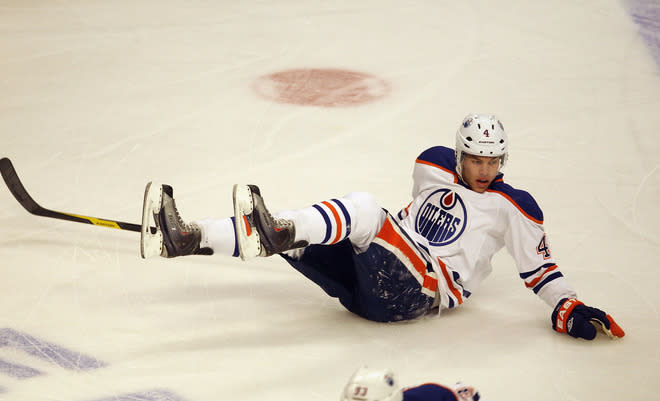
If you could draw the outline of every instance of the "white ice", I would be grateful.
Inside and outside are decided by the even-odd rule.
[[[660,232],[660,88],[659,69],[625,6],[617,0],[538,2],[520,0],[488,1],[203,1],[0,0],[0,156],[10,157],[29,192],[43,206],[65,212],[138,223],[144,186],[150,179],[172,184],[183,219],[230,216],[233,183],[257,183],[272,209],[295,208],[357,190],[369,191],[392,212],[409,203],[412,167],[417,154],[431,145],[453,146],[453,135],[463,116],[472,111],[494,113],[502,119],[512,141],[506,181],[533,193],[545,213],[545,227],[560,267],[583,301],[611,313],[628,334],[616,342],[602,336],[590,343],[553,332],[548,307],[524,286],[505,250],[495,258],[493,274],[463,307],[438,317],[400,324],[377,324],[353,316],[278,257],[249,261],[219,256],[140,260],[137,233],[30,216],[0,184],[0,331],[24,334],[103,361],[104,368],[72,371],[15,346],[0,343],[0,361],[32,367],[43,374],[21,379],[0,370],[0,400],[40,400],[159,399],[170,393],[177,400],[336,400],[348,376],[361,365],[393,367],[403,385],[461,381],[475,385],[487,400],[648,400],[660,398],[659,236]],[[357,107],[327,108],[275,103],[258,96],[251,85],[258,76],[293,68],[339,68],[370,73],[391,83],[391,93],[379,101]]]

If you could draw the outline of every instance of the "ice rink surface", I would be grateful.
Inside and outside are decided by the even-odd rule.
[[[551,330],[550,308],[525,287],[505,250],[494,259],[494,272],[462,308],[410,323],[380,324],[357,318],[277,257],[246,262],[222,256],[140,260],[137,233],[31,216],[0,184],[0,399],[16,401],[52,400],[83,401],[337,400],[347,377],[362,364],[393,367],[403,385],[461,381],[477,386],[486,400],[648,400],[660,398],[660,303],[658,253],[660,249],[660,93],[657,2],[597,0],[549,2],[517,1],[238,1],[28,1],[0,0],[0,156],[10,157],[30,194],[46,208],[139,224],[144,185],[151,179],[172,184],[183,219],[230,216],[233,183],[257,183],[272,210],[302,207],[356,190],[370,192],[393,213],[410,201],[412,167],[419,152],[433,145],[453,146],[455,129],[468,112],[497,113],[512,141],[504,180],[533,194],[545,213],[545,227],[557,262],[584,302],[608,311],[628,333],[622,340],[577,340]],[[267,75],[295,69],[335,69],[361,72],[381,83],[375,100],[363,104],[301,105],[272,100],[256,84]],[[352,89],[339,87],[321,95],[342,100]]]

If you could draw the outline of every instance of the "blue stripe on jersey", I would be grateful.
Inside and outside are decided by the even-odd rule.
[[[424,151],[416,159],[435,164],[451,171],[456,172],[456,159],[455,152],[453,149],[442,146],[436,146],[428,149]]]
[[[463,285],[459,283],[460,278],[460,274],[456,271],[452,271],[452,273],[453,283],[460,288],[462,294],[464,298],[468,298],[471,294],[470,292],[464,289]]]
[[[423,256],[425,260],[429,261],[432,259],[431,256],[429,249],[425,246],[419,243],[417,243],[413,241],[418,247],[421,250],[423,250],[422,255]],[[427,262],[427,270],[433,272],[434,272],[431,262]]]
[[[532,271],[523,273],[520,273],[519,276],[524,280],[534,275],[540,271],[546,268],[548,268],[556,264],[552,263],[547,263],[536,269]]]
[[[321,215],[326,225],[326,233],[325,237],[321,243],[325,243],[330,239],[331,231],[331,223],[329,217],[323,209],[323,208],[316,204],[313,205],[313,206]]]
[[[349,214],[347,210],[343,204],[338,200],[336,199],[332,199],[332,201],[336,203],[338,205],[342,212],[345,218],[346,226],[345,234],[344,238],[349,236],[351,231],[351,219]]]
[[[427,401],[431,400],[438,401],[457,401],[458,399],[453,390],[441,385],[433,383],[427,383],[416,387],[408,388],[403,391],[403,401]],[[472,399],[475,401],[479,400],[479,393],[474,394]]]
[[[552,281],[563,276],[561,272],[557,272],[553,273],[547,277],[533,288],[533,291],[536,295],[540,290],[541,288],[551,281]]]
[[[465,289],[461,283],[459,283],[460,278],[460,274],[456,271],[452,271],[451,274],[452,274],[453,282],[460,290],[463,296],[463,301],[468,298],[471,294],[471,292]]]
[[[543,221],[543,214],[540,208],[532,196],[526,191],[516,189],[500,180],[496,180],[489,187],[490,190],[501,192],[510,197],[517,206],[531,217],[541,222]]]

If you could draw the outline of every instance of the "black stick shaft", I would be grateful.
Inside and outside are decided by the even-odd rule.
[[[7,157],[0,159],[0,172],[8,188],[16,199],[29,213],[40,216],[81,223],[91,224],[104,227],[137,232],[141,232],[141,225],[130,223],[75,214],[56,211],[44,208],[37,203],[29,194],[20,180],[13,165]]]

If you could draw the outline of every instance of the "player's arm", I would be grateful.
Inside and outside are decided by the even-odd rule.
[[[597,308],[588,306],[579,301],[576,293],[565,278],[552,257],[550,246],[542,225],[542,214],[534,214],[534,209],[528,207],[528,213],[524,213],[524,209],[520,208],[511,215],[509,227],[505,240],[508,251],[515,259],[521,279],[525,282],[526,287],[530,289],[554,309],[551,315],[553,329],[558,332],[567,334],[573,337],[592,340],[600,330],[612,338],[620,338],[626,334],[610,315]]]
[[[563,298],[574,298],[578,295],[563,274],[553,258],[547,238],[541,225],[533,222],[526,222],[518,219],[511,225],[505,241],[508,250],[515,260],[519,272],[519,276],[523,281],[525,286],[552,308]]]

